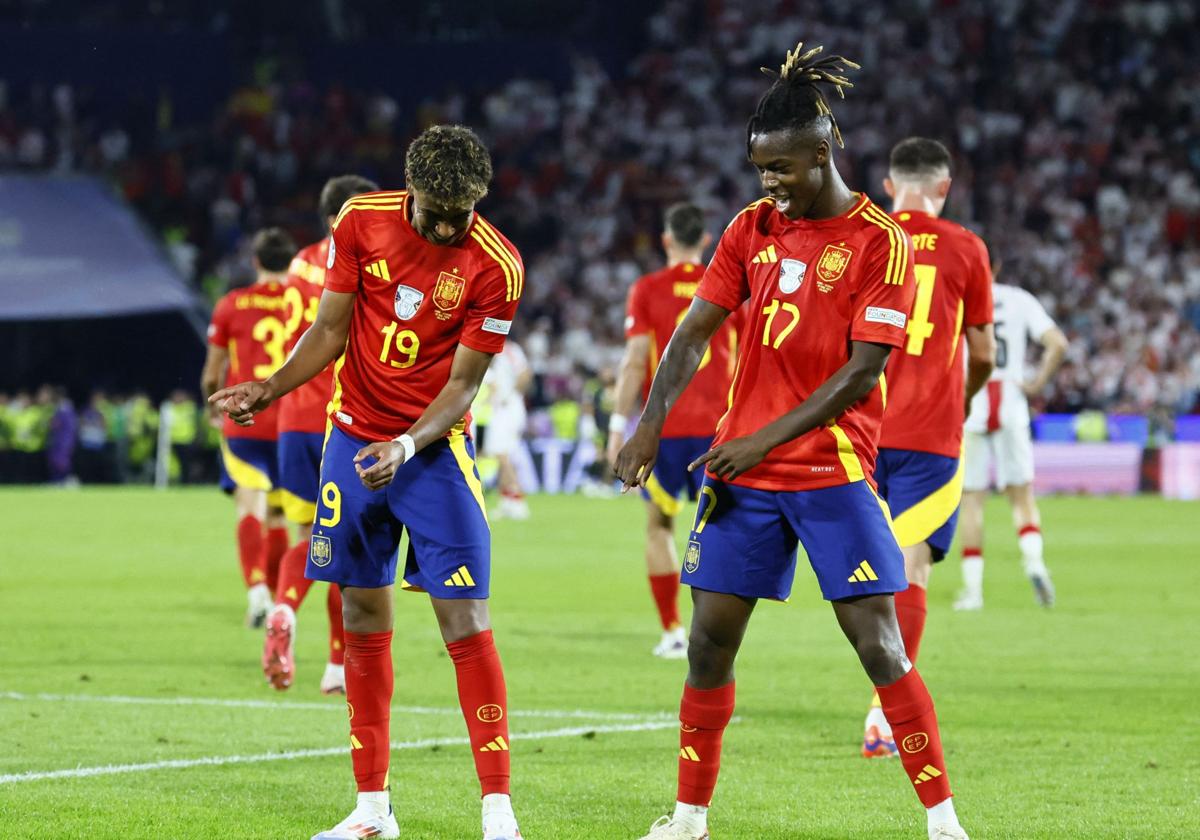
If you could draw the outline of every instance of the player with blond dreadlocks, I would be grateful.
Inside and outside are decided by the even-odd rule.
[[[745,209],[727,226],[686,317],[675,332],[658,367],[639,427],[614,464],[627,489],[644,484],[651,474],[665,415],[695,373],[711,336],[729,314],[751,300],[728,412],[709,451],[690,466],[707,468],[697,515],[684,558],[682,581],[691,586],[694,607],[689,642],[689,670],[682,696],[677,803],[673,815],[662,817],[642,840],[707,840],[707,814],[719,772],[722,738],[734,710],[734,661],[758,598],[785,600],[789,595],[801,542],[826,598],[874,685],[900,748],[902,764],[926,809],[930,840],[966,840],[953,807],[933,703],[916,669],[906,658],[892,595],[906,588],[904,557],[872,481],[886,389],[883,374],[891,350],[903,346],[915,292],[912,244],[899,225],[865,196],[848,189],[833,162],[833,147],[843,142],[825,94],[852,86],[844,73],[856,63],[800,46],[790,53],[747,125],[747,152],[767,195]]]

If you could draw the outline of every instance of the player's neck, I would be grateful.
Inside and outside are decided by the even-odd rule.
[[[702,257],[701,251],[677,251],[667,250],[667,265],[670,269],[683,264],[700,264]]]
[[[853,191],[845,184],[836,168],[830,164],[826,178],[826,182],[806,212],[802,217],[811,220],[822,220],[838,217],[850,211],[858,200],[860,195]]]
[[[897,213],[906,211],[923,213],[935,217],[939,217],[944,206],[944,199],[937,198],[920,189],[906,187],[898,184],[892,204],[892,212]]]

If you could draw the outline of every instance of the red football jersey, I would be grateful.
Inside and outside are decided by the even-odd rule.
[[[910,236],[914,246],[916,295],[903,348],[890,355],[886,374],[887,402],[879,447],[928,452],[951,457],[960,457],[965,408],[963,328],[988,324],[993,320],[992,279],[987,248],[979,237],[957,224],[921,212],[905,211],[893,215]]]
[[[458,344],[493,355],[503,348],[523,287],[523,264],[515,247],[477,213],[464,237],[453,245],[439,246],[427,241],[411,226],[407,191],[364,193],[347,201],[334,225],[325,281],[326,291],[357,293],[345,354],[335,364],[331,420],[349,434],[365,440],[389,440],[407,431],[446,384]]]
[[[642,277],[633,284],[628,295],[626,321],[626,337],[646,335],[650,338],[649,367],[643,390],[643,402],[647,395],[659,360],[674,330],[686,314],[704,271],[703,266],[693,263],[682,263]],[[714,335],[695,376],[673,406],[664,424],[662,438],[711,436],[728,407],[729,393],[736,350],[737,337],[732,315]]]
[[[733,383],[732,404],[719,429],[715,444],[751,434],[797,407],[849,360],[851,340],[901,347],[915,291],[911,243],[899,225],[863,195],[846,214],[831,219],[792,221],[776,210],[772,199],[756,201],[738,215],[724,232],[696,296],[732,311],[749,300]],[[775,491],[810,490],[872,478],[883,407],[881,388],[876,388],[833,421],[771,451],[762,463],[735,479],[734,484]]]
[[[228,349],[229,363],[225,385],[229,386],[249,380],[262,381],[276,372],[286,359],[286,305],[284,297],[285,285],[271,280],[232,290],[218,300],[208,330],[208,343]],[[277,437],[277,408],[273,406],[255,416],[253,425],[243,427],[233,422],[227,415],[224,419],[223,432],[225,437],[272,439]]]
[[[286,351],[290,354],[301,336],[314,322],[324,284],[329,247],[328,237],[300,249],[291,262],[286,280],[285,299],[287,303],[287,331]],[[333,386],[333,363],[313,378],[279,400],[278,429],[280,433],[292,432],[324,433],[327,424],[328,408]]]

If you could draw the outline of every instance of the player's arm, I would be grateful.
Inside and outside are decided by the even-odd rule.
[[[610,417],[607,459],[610,464],[614,464],[623,442],[627,418],[635,412],[643,386],[650,355],[650,338],[648,334],[640,334],[627,337],[615,387],[614,409]]]
[[[970,404],[976,393],[985,385],[994,369],[995,365],[996,343],[993,325],[989,323],[976,326],[968,326],[965,330],[965,335],[967,350],[967,366],[965,392],[965,416],[970,413]]]
[[[734,439],[711,450],[691,464],[689,470],[704,464],[716,477],[732,480],[761,462],[771,450],[835,419],[878,386],[892,347],[887,345],[861,341],[851,341],[851,358],[798,406],[751,435]]]
[[[200,380],[200,388],[203,396],[206,400],[219,388],[226,375],[229,362],[229,348],[209,343],[207,347],[207,353]],[[210,403],[209,408],[210,419],[215,420],[220,412]]]
[[[1040,394],[1061,366],[1069,345],[1068,339],[1058,326],[1051,326],[1037,339],[1044,349],[1038,371],[1033,379],[1023,384],[1022,389],[1027,397],[1034,397]]]
[[[699,366],[711,338],[731,311],[696,296],[686,315],[673,334],[656,371],[646,403],[636,431],[619,453],[613,467],[627,490],[634,486],[644,486],[653,468],[663,425],[670,409],[691,380]]]
[[[416,452],[445,436],[453,426],[462,421],[475,398],[494,355],[460,344],[455,352],[448,381],[407,433],[394,440],[369,444],[357,453],[355,459],[356,470],[364,485],[372,490],[380,489],[391,481],[398,467]],[[371,458],[377,459],[375,463],[364,468],[361,463]],[[413,447],[411,452],[405,453],[406,445]]]

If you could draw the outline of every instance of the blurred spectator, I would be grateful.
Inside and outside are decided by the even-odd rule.
[[[84,484],[111,483],[117,481],[117,450],[116,443],[118,431],[117,417],[118,411],[103,391],[97,391],[92,396],[87,406],[80,414],[79,433],[79,446],[77,452],[78,476]]]
[[[63,390],[47,386],[43,389],[46,412],[49,416],[47,434],[47,457],[49,480],[54,483],[77,483],[78,479],[74,474],[74,460],[78,430],[78,419],[73,403]]]

